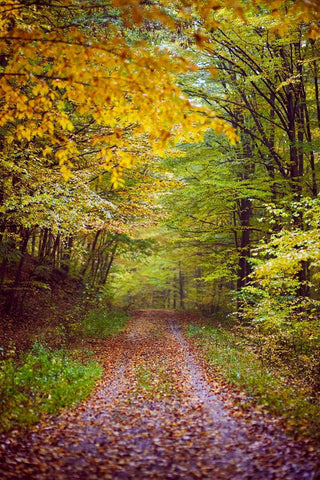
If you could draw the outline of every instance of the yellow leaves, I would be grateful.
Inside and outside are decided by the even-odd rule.
[[[140,25],[145,18],[154,21],[159,21],[163,24],[170,28],[175,28],[175,22],[171,19],[170,15],[166,14],[157,4],[148,3],[148,7],[146,10],[144,3],[137,0],[130,0],[130,2],[123,0],[113,0],[112,4],[122,10],[123,19],[125,26],[136,25]],[[168,6],[172,7],[172,3]]]
[[[219,134],[224,133],[227,137],[231,144],[234,145],[239,141],[239,137],[236,131],[236,129],[226,122],[220,119],[215,119],[215,117],[212,121],[212,127],[215,131],[215,132]]]
[[[315,40],[320,37],[320,28],[317,24],[313,24],[309,27],[308,32],[308,37],[313,40]]]
[[[66,165],[62,165],[60,168],[60,171],[65,181],[68,181],[73,175],[70,169]]]
[[[216,0],[208,0],[202,4],[199,5],[199,10],[204,19],[206,19],[211,15],[209,14],[221,8],[221,2]]]
[[[30,141],[33,136],[33,132],[32,131],[29,127],[25,127],[22,125],[18,125],[16,129],[16,136],[18,140],[26,140]]]
[[[226,125],[224,129],[224,132],[232,145],[234,145],[240,140],[239,136],[236,131],[232,126],[228,126]]]
[[[102,147],[104,148],[100,148],[100,153],[99,157],[101,160],[103,167],[108,170],[113,163],[114,155],[114,154],[113,150],[109,147]],[[97,144],[96,143],[94,140],[93,145]]]
[[[51,154],[52,152],[52,148],[47,145],[43,150],[42,153],[43,156],[45,157]]]
[[[21,40],[12,45],[12,60],[4,69],[4,75],[0,80],[0,94],[4,99],[0,120],[0,125],[4,127],[12,123],[17,126],[8,135],[7,144],[16,140],[35,141],[41,139],[43,157],[50,156],[54,145],[56,158],[66,179],[69,175],[73,156],[78,155],[67,146],[77,140],[74,125],[81,125],[93,121],[93,126],[83,130],[86,140],[81,139],[81,148],[89,144],[100,151],[89,161],[112,171],[113,178],[116,183],[123,169],[130,168],[139,162],[139,153],[147,142],[151,151],[158,155],[179,141],[200,139],[206,129],[213,128],[219,133],[225,133],[233,145],[238,139],[235,131],[230,125],[212,117],[212,112],[201,105],[189,103],[176,84],[177,75],[197,69],[193,63],[164,51],[154,49],[143,42],[136,42],[134,48],[127,44],[114,25],[108,38],[95,36],[88,27],[88,33],[81,27],[44,31],[36,21],[38,17],[25,8],[21,19],[16,22],[15,33]],[[170,25],[166,19],[167,15],[156,6],[141,4],[140,0],[114,0],[113,5],[131,14],[131,20],[139,22],[142,14]],[[184,1],[171,7],[178,11],[181,7],[186,18],[195,12],[202,14],[207,11],[212,26],[216,20],[212,14],[220,8],[220,1],[190,2]],[[200,31],[195,34],[196,44],[205,48],[210,42],[210,37]],[[242,14],[238,2],[229,1],[226,5],[236,9],[238,15]],[[210,75],[216,76],[215,68],[207,67]],[[5,73],[13,75],[14,81],[6,80]],[[135,142],[141,145],[131,150],[130,146]],[[49,20],[52,12],[48,11]]]
[[[49,92],[49,88],[47,84],[43,81],[38,83],[33,87],[32,91],[35,96],[39,95],[46,96]]]
[[[74,142],[68,141],[65,146],[60,148],[56,151],[54,155],[59,164],[61,173],[63,177],[67,182],[72,176],[72,170],[71,172],[73,166],[72,159],[79,153],[77,147]]]
[[[217,69],[213,67],[210,66],[206,68],[210,73],[212,77],[216,77],[217,75]]]
[[[124,181],[122,177],[122,169],[117,167],[112,169],[111,179],[111,183],[114,189],[116,189],[124,185]]]
[[[171,135],[170,131],[163,129],[159,131],[159,141],[160,145],[165,146],[168,140],[172,135]]]
[[[118,151],[117,154],[118,163],[121,168],[129,168],[133,165],[135,157],[129,153],[125,151]]]
[[[280,83],[276,89],[276,92],[289,85],[295,84],[300,82],[300,75],[296,75],[294,76],[293,76]]]
[[[320,138],[320,129],[318,128],[317,127],[314,131],[314,135],[313,133],[314,138],[320,139],[318,138]]]
[[[111,170],[111,181],[113,188],[117,188],[123,185],[123,181],[122,176],[123,170],[131,167],[138,162],[137,157],[133,154],[124,150],[114,150],[106,148],[101,148],[101,158],[102,162],[100,168],[106,171]]]
[[[204,47],[210,43],[210,38],[206,35],[203,34],[199,32],[196,32],[194,35],[195,41],[197,46],[200,47]]]
[[[20,2],[12,1],[5,1],[0,6],[0,32],[2,35],[7,32],[11,28],[15,21],[19,19],[21,15],[21,6]]]
[[[55,156],[59,163],[61,165],[68,161],[68,150],[66,149],[60,148],[55,154]]]
[[[57,122],[64,130],[73,131],[74,127],[73,124],[66,114],[60,114],[59,119],[58,117]]]

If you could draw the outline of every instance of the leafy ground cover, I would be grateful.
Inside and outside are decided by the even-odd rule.
[[[315,480],[319,471],[317,465],[317,451],[306,442],[296,441],[286,435],[277,420],[256,408],[247,413],[239,408],[239,398],[246,398],[215,374],[211,374],[205,369],[194,351],[193,343],[183,335],[183,326],[196,323],[196,319],[183,312],[144,310],[131,319],[125,332],[115,338],[110,337],[99,343],[104,375],[91,397],[72,409],[54,417],[47,417],[26,435],[16,431],[0,436],[0,476],[5,480],[13,479],[26,480],[33,478],[40,480],[80,478],[84,480],[110,479],[115,480],[157,479],[188,480],[198,479],[245,480],[252,478],[256,480]]]
[[[123,312],[107,310],[101,307],[90,311],[79,324],[62,324],[46,330],[40,334],[40,341],[35,341],[32,348],[18,357],[13,347],[2,350],[2,358],[0,362],[0,431],[9,430],[15,426],[28,426],[38,421],[43,414],[54,414],[64,408],[81,401],[92,391],[97,382],[102,376],[103,368],[95,358],[95,353],[88,349],[86,341],[87,337],[99,339],[109,337],[118,333],[123,330],[128,318]],[[61,348],[53,348],[54,344],[59,344]]]
[[[55,413],[63,408],[83,399],[89,394],[102,373],[102,369],[95,360],[89,360],[83,363],[75,359],[63,349],[53,351],[36,342],[31,351],[18,361],[13,358],[4,359],[0,365],[0,422],[1,430],[7,430],[17,425],[29,425],[38,421],[44,413]]]
[[[271,411],[282,416],[287,427],[297,433],[304,434],[312,434],[320,441],[320,410],[319,399],[311,401],[308,397],[308,393],[301,387],[289,385],[284,371],[282,375],[275,371],[258,357],[253,350],[249,349],[242,338],[223,328],[218,328],[208,325],[189,325],[188,330],[188,335],[193,338],[211,366],[218,369],[225,379],[235,385],[239,385],[247,391],[250,399],[254,400]]]

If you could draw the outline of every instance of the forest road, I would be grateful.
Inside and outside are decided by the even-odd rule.
[[[182,324],[189,321],[187,315],[175,311],[147,310],[137,312],[124,334],[103,344],[102,360],[105,365],[105,375],[90,398],[73,409],[43,421],[24,436],[8,434],[0,440],[0,479],[39,480],[96,480],[113,479],[117,480],[164,479],[260,480],[277,479],[316,480],[315,454],[310,453],[303,445],[287,437],[273,418],[253,412],[245,416],[234,401],[229,387],[208,375],[182,332]]]

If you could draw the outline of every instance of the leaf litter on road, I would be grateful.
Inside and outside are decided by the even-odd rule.
[[[57,416],[45,419],[26,434],[21,434],[16,430],[0,438],[0,478],[25,480],[106,479],[124,480],[135,479],[253,479],[257,480],[278,479],[314,480],[319,478],[317,467],[317,451],[310,452],[302,442],[296,442],[285,434],[274,419],[256,409],[247,415],[239,406],[244,394],[234,390],[210,374],[183,335],[180,325],[191,320],[188,315],[172,311],[139,311],[131,321],[126,332],[116,339],[107,340],[97,348],[99,358],[105,369],[105,375],[89,400]]]

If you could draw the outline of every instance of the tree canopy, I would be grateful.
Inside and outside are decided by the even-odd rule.
[[[247,317],[251,300],[265,306],[267,290],[270,301],[288,302],[317,302],[316,281],[318,273],[316,212],[318,208],[320,103],[319,98],[319,2],[301,1],[205,1],[143,2],[66,0],[43,2],[5,2],[0,6],[1,176],[0,201],[1,252],[0,281],[7,311],[12,311],[33,289],[50,288],[49,275],[55,268],[80,279],[91,289],[122,292],[122,300],[139,297],[140,282],[150,282],[150,293],[160,305],[216,311],[226,305]],[[279,295],[274,297],[275,284]]]

